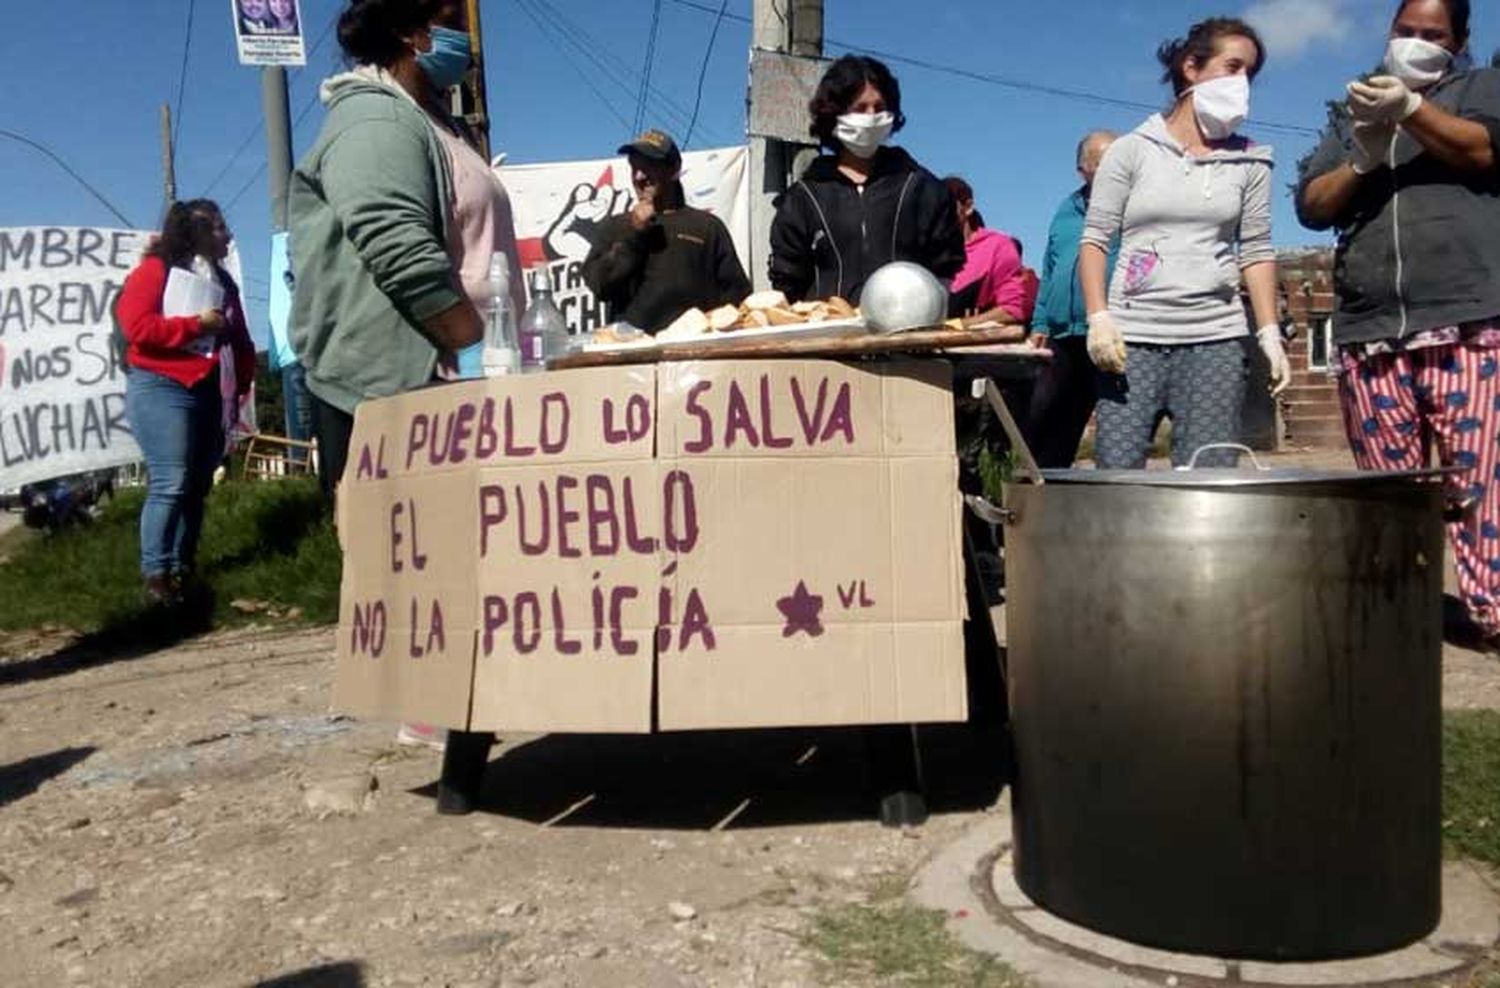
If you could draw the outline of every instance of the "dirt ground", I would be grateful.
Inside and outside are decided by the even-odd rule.
[[[935,816],[921,829],[894,832],[875,824],[859,731],[842,730],[750,732],[653,737],[507,737],[488,769],[483,811],[462,819],[435,816],[431,788],[440,764],[436,751],[397,747],[392,727],[329,717],[333,632],[248,629],[135,656],[81,651],[58,631],[0,637],[0,984],[7,986],[619,986],[812,986],[838,980],[803,939],[818,912],[887,896],[925,860],[991,810],[1002,788],[1000,744],[993,736],[952,727],[924,732],[924,762]],[[1451,649],[1445,653],[1445,704],[1500,709],[1500,660]]]
[[[890,831],[872,822],[859,732],[836,730],[614,737],[507,737],[489,768],[484,810],[466,818],[438,818],[430,796],[440,757],[431,750],[399,748],[389,727],[329,717],[332,633],[249,631],[217,635],[143,657],[109,659],[57,651],[54,635],[11,639],[0,675],[0,981],[9,986],[503,986],[803,986],[829,983],[829,974],[802,940],[811,913],[882,895],[991,808],[1000,788],[999,757],[985,739],[957,729],[932,730],[923,744],[936,815],[918,831]],[[1500,662],[1451,649],[1446,656],[1446,700],[1451,706],[1500,706]]]
[[[879,895],[991,805],[999,792],[998,763],[961,731],[935,731],[927,752],[937,814],[926,827],[903,834],[872,823],[858,732],[839,730],[633,737],[506,738],[489,770],[484,811],[465,818],[437,817],[429,787],[439,768],[437,752],[395,746],[392,728],[328,717],[333,633],[250,631],[219,635],[134,659],[52,654],[57,642],[45,634],[10,640],[0,673],[0,981],[8,986],[429,985],[799,986],[822,983],[815,957],[801,942],[809,912]]]

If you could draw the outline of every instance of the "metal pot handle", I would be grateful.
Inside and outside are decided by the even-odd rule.
[[[1203,452],[1212,450],[1233,449],[1249,456],[1253,465],[1257,471],[1264,471],[1268,469],[1260,463],[1253,450],[1245,445],[1237,443],[1214,443],[1200,446],[1194,453],[1188,464],[1184,467],[1176,468],[1180,471],[1190,471],[1196,469],[1197,461]]]
[[[1037,485],[1045,484],[1042,473],[1031,451],[1005,402],[1001,393],[993,381],[986,378],[976,378],[971,385],[972,396],[978,400],[986,400],[1000,421],[1019,460],[1015,476]]]
[[[1016,515],[1014,510],[995,505],[986,498],[974,495],[964,495],[964,501],[969,510],[982,521],[991,525],[1009,525],[1015,523]]]

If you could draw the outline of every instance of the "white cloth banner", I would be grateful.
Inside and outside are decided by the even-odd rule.
[[[125,373],[115,358],[111,344],[111,309],[127,273],[136,265],[150,233],[138,231],[88,228],[21,227],[0,229],[0,405],[0,489],[11,490],[31,482],[130,463],[142,458],[125,420]]]
[[[497,171],[511,199],[522,265],[528,272],[543,265],[548,269],[556,300],[573,333],[593,330],[613,320],[583,282],[582,269],[596,227],[609,216],[628,212],[634,201],[628,165],[623,157],[593,161],[502,166]],[[745,147],[685,152],[682,179],[688,204],[712,212],[726,224],[743,265],[747,257],[750,234],[749,154]]]
[[[78,227],[0,227],[0,490],[15,490],[24,484],[137,462],[143,459],[126,420],[124,369],[116,359],[111,341],[113,325],[111,309],[128,272],[136,266],[152,232]],[[242,406],[238,431],[253,430],[253,403],[248,414]],[[225,269],[238,276],[238,255],[232,252]]]

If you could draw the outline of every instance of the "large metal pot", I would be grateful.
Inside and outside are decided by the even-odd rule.
[[[1173,472],[1048,471],[1045,484],[1007,487],[1008,688],[1018,768],[1013,794],[1016,876],[1023,890],[1046,909],[1094,930],[1168,949],[1243,958],[1310,959],[1352,956],[1405,946],[1434,930],[1440,910],[1440,690],[1443,541],[1441,487],[1428,476],[1278,470]]]

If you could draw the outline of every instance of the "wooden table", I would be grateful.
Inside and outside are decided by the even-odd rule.
[[[967,370],[988,376],[985,367],[993,367],[995,374],[1011,376],[1018,367],[1039,368],[1050,359],[1050,354],[1025,342],[1025,327],[1016,325],[985,329],[963,330],[939,328],[890,334],[866,333],[852,336],[795,338],[756,337],[707,343],[693,341],[671,342],[612,350],[580,351],[548,362],[549,370],[704,360],[794,359],[798,358],[844,360],[900,355],[962,358]]]

